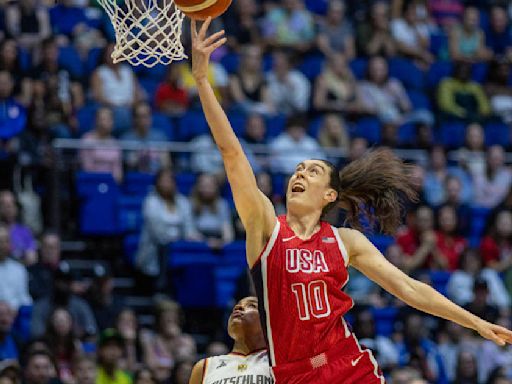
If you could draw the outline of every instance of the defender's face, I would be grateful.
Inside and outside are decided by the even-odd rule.
[[[297,165],[295,173],[291,177],[288,184],[287,193],[287,206],[292,209],[296,206],[303,207],[307,206],[319,209],[323,209],[328,204],[335,201],[337,197],[337,192],[329,186],[331,169],[324,162],[317,160],[307,160]]]
[[[235,305],[228,321],[228,332],[231,337],[236,340],[244,335],[262,332],[261,327],[258,308],[258,301],[256,297],[246,297],[241,300]]]

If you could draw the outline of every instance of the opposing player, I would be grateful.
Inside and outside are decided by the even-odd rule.
[[[331,208],[337,205],[347,210],[349,222],[353,228],[360,228],[359,219],[362,212],[378,223],[385,232],[393,233],[400,223],[400,196],[414,197],[407,167],[389,151],[374,151],[338,171],[331,163],[321,160],[306,160],[299,164],[290,179],[286,192],[287,214],[276,218],[272,204],[258,189],[254,175],[240,144],[225,114],[216,99],[207,78],[209,55],[225,42],[222,31],[207,37],[208,20],[199,30],[192,24],[193,47],[192,68],[204,112],[217,145],[222,155],[237,210],[246,231],[247,260],[250,267],[259,298],[259,310],[269,349],[270,364],[277,384],[351,384],[383,383],[384,379],[370,351],[362,349],[342,317],[353,305],[352,299],[341,290],[348,281],[347,267],[353,266],[385,289],[411,306],[423,311],[458,323],[501,345],[512,341],[512,331],[482,320],[456,305],[427,285],[412,279],[390,263],[386,259],[360,231],[346,228],[335,228],[320,219]]]
[[[273,383],[269,365],[267,349],[259,318],[257,297],[246,297],[238,302],[235,306],[228,321],[228,332],[235,342],[232,352],[228,355],[216,356],[201,360],[194,366],[189,384],[206,384],[241,383],[269,384]]]

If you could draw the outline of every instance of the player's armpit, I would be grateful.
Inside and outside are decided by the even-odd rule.
[[[202,359],[194,365],[189,382],[189,384],[202,384],[203,380],[204,373],[206,366],[206,360]]]

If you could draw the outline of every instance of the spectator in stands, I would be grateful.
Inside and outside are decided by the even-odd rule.
[[[312,47],[315,36],[315,29],[314,20],[311,13],[306,8],[303,0],[285,0],[281,5],[277,5],[269,10],[262,21],[263,36],[267,45],[273,48],[286,48],[294,51],[298,53],[305,53]]]
[[[500,273],[508,270],[512,265],[512,211],[508,210],[505,210],[500,212],[495,216],[494,221],[491,225],[487,233],[481,240],[480,249],[485,266],[493,269]]]
[[[72,41],[73,37],[81,33],[86,33],[88,28],[86,23],[88,22],[84,8],[75,5],[73,0],[63,0],[50,8],[49,13],[52,28],[54,36],[63,36]]]
[[[138,321],[135,313],[132,309],[124,308],[117,316],[115,328],[124,339],[124,343],[123,360],[121,364],[122,368],[130,372],[135,372],[139,366],[139,362],[141,359],[140,340],[138,328]]]
[[[125,371],[120,368],[120,361],[121,361],[124,344],[124,340],[120,334],[114,329],[108,328],[101,333],[98,344],[98,366],[96,384],[132,384],[132,377]]]
[[[336,149],[348,154],[350,143],[350,139],[347,128],[343,120],[336,114],[328,114],[324,116],[318,136],[318,143],[324,148]]]
[[[15,195],[11,192],[5,190],[0,192],[0,222],[4,224],[8,227],[10,233],[11,247],[11,256],[27,265],[34,264],[37,260],[37,244],[30,229],[19,221],[18,207]]]
[[[374,2],[371,7],[370,11],[365,23],[361,23],[357,32],[357,41],[358,51],[360,55],[372,57],[372,56],[379,55],[387,58],[392,57],[396,54],[397,47],[392,35],[390,27],[390,10],[388,2],[380,0]]]
[[[71,383],[75,381],[72,373],[72,363],[82,352],[82,346],[80,342],[73,333],[73,320],[70,313],[66,309],[61,307],[56,307],[48,318],[45,337],[52,353],[55,358],[56,362],[59,379],[64,383]]]
[[[44,335],[46,327],[46,321],[53,310],[57,307],[65,307],[74,320],[73,326],[74,328],[74,335],[79,338],[95,336],[97,333],[97,325],[91,309],[87,302],[73,293],[71,289],[73,277],[69,264],[63,261],[59,265],[59,267],[54,277],[54,289],[52,294],[42,298],[35,302],[32,310],[31,333],[32,337],[39,337]]]
[[[371,350],[380,367],[384,372],[388,372],[396,366],[398,365],[398,359],[399,355],[396,347],[388,337],[381,335],[377,335],[376,330],[375,318],[370,309],[363,309],[355,313],[354,328],[354,332],[360,341],[360,343]]]
[[[469,200],[472,194],[471,187],[471,181],[466,173],[457,167],[448,167],[445,150],[442,146],[434,146],[430,152],[429,167],[426,174],[423,187],[425,192],[425,197],[429,205],[434,206],[440,205],[446,197],[446,192],[445,187],[446,179],[450,176],[455,176],[460,180],[464,180],[466,188],[464,199]]]
[[[512,89],[509,84],[511,70],[509,61],[503,59],[499,61],[496,60],[491,62],[488,72],[487,80],[485,84],[485,90],[490,102],[491,109],[494,115],[498,116],[502,121],[511,126],[512,126]]]
[[[313,101],[313,105],[316,110],[320,112],[343,113],[346,115],[360,114],[365,112],[361,99],[359,88],[357,86],[357,82],[347,62],[347,58],[342,53],[333,53],[329,58],[321,74],[317,77],[314,88]]]
[[[391,378],[391,382],[394,384],[422,384],[418,382],[421,380],[421,375],[416,369],[409,367],[399,367],[401,368],[396,368],[392,371]]]
[[[225,28],[228,39],[228,45],[237,52],[244,48],[244,46],[253,44],[257,45],[261,45],[262,35],[257,20],[258,14],[260,10],[260,3],[254,0],[240,0],[235,2],[231,8],[231,12],[228,11],[225,18]]]
[[[240,140],[246,154],[253,170],[257,173],[261,172],[262,169],[268,168],[268,156],[264,153],[258,153],[247,147],[250,145],[266,145],[267,141],[266,139],[267,129],[265,120],[261,114],[252,114],[247,117],[245,124],[245,129],[243,138]]]
[[[486,156],[486,166],[484,172],[475,172],[472,174],[475,193],[474,200],[475,205],[487,208],[494,208],[504,200],[512,183],[512,172],[505,164],[505,154],[503,148],[497,144],[488,148]]]
[[[109,267],[106,265],[97,263],[99,264],[94,265],[92,282],[86,295],[87,301],[90,305],[98,325],[99,329],[104,329],[114,327],[116,318],[124,307],[124,300],[118,295],[114,293],[114,277]]]
[[[20,60],[20,56],[16,41],[13,39],[5,39],[0,44],[0,71],[7,71],[12,75],[14,82],[14,92],[17,96],[18,101],[23,105],[28,105],[30,101],[31,91],[31,84],[30,80],[27,76],[25,69]]]
[[[203,238],[212,248],[217,249],[230,242],[234,239],[234,230],[231,219],[231,212],[228,203],[224,198],[220,196],[220,188],[218,180],[212,175],[203,173],[199,176],[193,189],[191,196],[192,209],[195,226]]]
[[[183,239],[190,240],[199,238],[195,225],[190,204],[187,198],[179,193],[176,188],[176,184],[172,172],[168,169],[163,168],[156,175],[154,190],[147,195],[143,204],[143,215],[144,221],[135,262],[137,268],[142,275],[143,281],[140,285],[148,288],[150,293],[154,287],[162,289],[166,286],[167,260],[166,246],[171,242]]]
[[[136,384],[158,384],[158,382],[156,378],[151,370],[145,367],[143,367],[135,372],[133,379],[133,383]]]
[[[437,211],[437,219],[438,229],[436,232],[436,247],[439,254],[436,259],[443,264],[439,266],[445,270],[453,271],[458,267],[461,254],[464,252],[468,245],[466,239],[459,234],[458,229],[458,218],[454,207],[448,205],[444,205]]]
[[[420,22],[417,10],[418,2],[403,2],[403,9],[402,18],[394,19],[391,23],[391,29],[392,35],[396,42],[398,52],[405,57],[413,59],[420,67],[427,68],[433,63],[434,57],[430,51],[430,31],[428,26]]]
[[[11,249],[11,242],[8,228],[0,223],[0,300],[7,302],[16,313],[20,306],[32,304],[32,300],[28,292],[28,276],[25,267],[17,261],[12,258]]]
[[[502,6],[495,4],[490,9],[490,21],[489,28],[487,29],[485,38],[487,47],[491,50],[496,60],[497,59],[508,59],[509,62],[512,58],[512,34],[509,17],[508,17],[506,9]]]
[[[470,232],[471,216],[472,214],[470,205],[462,200],[462,184],[460,180],[457,176],[448,176],[445,181],[445,198],[442,203],[450,206],[454,208],[456,212],[458,224],[458,232],[464,236],[469,236]]]
[[[286,124],[286,130],[270,142],[270,147],[272,162],[272,171],[284,174],[292,174],[298,163],[308,158],[314,158],[321,159],[325,157],[318,142],[313,138],[307,135],[306,130],[307,122],[303,116],[294,116],[289,118]]]
[[[454,119],[469,122],[475,122],[480,121],[487,117],[490,113],[490,109],[489,102],[481,85],[471,80],[471,64],[460,61],[455,63],[452,77],[445,78],[439,85],[437,92],[437,98],[440,111],[445,115],[441,118],[448,119]]]
[[[143,94],[132,68],[126,64],[114,63],[111,55],[115,46],[111,43],[106,46],[101,55],[99,67],[96,68],[91,77],[91,88],[93,99],[102,106],[111,108],[114,115],[114,120],[115,132],[120,134],[129,129],[132,124],[132,109],[135,104],[143,99]]]
[[[300,112],[304,112],[309,108],[311,88],[311,85],[306,77],[300,72],[292,68],[290,58],[284,51],[279,51],[273,54],[273,68],[268,74],[267,81],[271,100],[276,110],[280,113],[288,115]]]
[[[153,143],[166,142],[167,138],[163,132],[157,129],[153,128],[152,113],[150,105],[144,102],[140,102],[135,105],[133,109],[133,127],[121,137],[122,140],[135,142],[143,146],[149,146]],[[161,167],[170,167],[170,160],[169,153],[165,151],[148,148],[141,148],[140,150],[130,151],[126,154],[127,166],[131,169],[140,172],[153,173],[157,172]]]
[[[406,313],[403,317],[404,330],[403,339],[395,344],[399,351],[399,366],[409,366],[419,370],[424,378],[430,382],[446,382],[444,365],[436,345],[433,341],[429,340],[426,336],[425,318],[421,315],[413,311]]]
[[[209,343],[206,348],[206,357],[218,356],[228,354],[230,351],[229,347],[223,342],[219,341],[214,341],[210,343]]]
[[[48,12],[47,8],[41,5],[35,0],[21,0],[16,2],[12,2],[7,6],[5,14],[6,30],[9,35],[17,40],[20,45],[27,49],[31,49],[36,48],[43,39],[49,36],[51,32]]]
[[[461,24],[456,26],[450,31],[449,42],[449,48],[451,59],[455,61],[476,62],[489,60],[492,54],[485,45],[485,36],[483,30],[479,27],[480,19],[480,13],[477,7],[471,6],[467,6],[464,11],[463,20]]]
[[[484,139],[484,131],[482,127],[479,123],[470,123],[466,128],[465,142],[464,147],[460,148],[457,152],[459,164],[460,166],[472,175],[472,174],[485,172],[486,163],[485,154],[486,149]]]
[[[100,107],[96,113],[96,117],[95,128],[83,136],[81,140],[85,147],[80,150],[80,158],[83,170],[87,172],[103,173],[107,173],[111,174],[117,182],[121,182],[123,176],[122,159],[122,153],[117,141],[112,135],[114,124],[113,114],[111,109],[107,107]]]
[[[489,377],[489,383],[500,383],[509,384],[510,381],[498,381],[498,376],[510,378],[510,367],[512,364],[512,347],[509,345],[503,347],[499,347],[485,341],[483,341],[481,347],[478,352],[478,364],[479,382],[485,382]],[[511,322],[509,317],[501,317],[498,321],[499,324],[505,326],[511,326]],[[491,376],[495,376],[493,380],[491,380]]]
[[[355,58],[355,41],[353,28],[351,22],[345,16],[346,7],[345,0],[332,0],[328,2],[326,18],[320,19],[319,29],[317,37],[317,43],[318,49],[322,52],[324,56],[329,57],[337,53],[343,54],[349,61]]]
[[[12,327],[15,319],[16,311],[13,310],[8,302],[4,301],[0,301],[0,361],[11,359],[18,360],[20,356],[21,346],[20,341],[12,331]]]
[[[478,250],[474,249],[467,249],[461,256],[459,260],[459,268],[451,275],[447,285],[447,293],[448,297],[461,306],[467,305],[474,300],[473,286],[476,279],[482,279],[487,282],[489,290],[488,302],[505,311],[510,305],[511,299],[499,275],[494,269],[488,268],[483,268],[482,262],[482,258]]]
[[[37,263],[28,267],[29,279],[29,286],[30,294],[34,300],[36,300],[49,295],[53,292],[54,282],[54,275],[59,265],[61,258],[61,240],[59,235],[55,232],[47,231],[41,236],[39,254],[39,258]]]
[[[77,384],[96,384],[97,369],[95,359],[89,356],[81,356],[73,362],[73,374],[75,378]]]
[[[433,125],[433,116],[429,111],[420,109],[414,111],[410,100],[403,85],[399,80],[389,77],[389,70],[387,61],[382,56],[375,56],[370,59],[365,80],[360,83],[359,88],[363,110],[369,114],[377,116],[383,125],[383,142],[387,142],[391,143],[396,142],[396,130],[399,125],[406,123],[421,123],[429,125]]]
[[[482,278],[477,278],[474,280],[473,291],[473,300],[463,307],[465,309],[479,317],[485,320],[493,323],[497,322],[499,316],[499,312],[498,308],[494,305],[489,303],[489,291],[488,284],[486,280]]]
[[[198,173],[208,173],[217,175],[219,178],[223,178],[224,172],[222,157],[218,150],[211,134],[210,132],[200,135],[191,140],[190,145],[192,153],[191,156],[191,167],[193,172]]]
[[[57,381],[57,369],[52,354],[44,349],[36,349],[31,352],[28,355],[25,359],[23,374],[23,383],[30,384],[47,384],[52,381]]]
[[[3,383],[10,384],[19,384],[22,382],[20,365],[19,365],[18,361],[12,359],[3,360],[0,364],[1,368],[0,369],[0,379]]]
[[[465,351],[461,351],[458,356],[457,369],[455,380],[456,383],[471,383],[478,384],[478,372],[477,361],[475,355],[469,352]]]
[[[195,342],[190,335],[183,333],[181,328],[183,319],[182,310],[177,302],[165,300],[158,303],[155,308],[155,333],[153,337],[146,337],[143,341],[144,362],[154,373],[159,383],[172,377],[172,370],[177,363],[177,357],[178,351],[182,345],[191,344],[195,346]]]
[[[168,66],[164,81],[160,83],[156,91],[155,98],[155,105],[158,111],[172,117],[183,115],[186,112],[190,102],[188,93],[182,83],[180,76],[180,67],[176,64],[172,64]]]
[[[235,108],[239,108],[244,112],[249,113],[274,114],[276,111],[270,96],[269,90],[263,69],[261,49],[255,45],[247,45],[242,48],[241,56],[241,60],[238,71],[230,76],[229,82],[230,88],[230,92]]]
[[[462,20],[464,9],[464,5],[463,1],[459,0],[428,0],[428,7],[431,14],[436,24],[444,28],[442,29],[448,30],[457,23]]]

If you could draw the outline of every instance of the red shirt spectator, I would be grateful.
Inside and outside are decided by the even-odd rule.
[[[174,65],[170,65],[168,70],[165,81],[158,86],[155,97],[155,105],[160,112],[171,115],[181,114],[185,112],[189,104],[189,96],[185,87],[181,86],[179,81],[180,75],[178,66]]]
[[[505,210],[498,213],[488,235],[483,238],[480,245],[481,254],[485,265],[500,272],[504,271],[512,266],[512,212],[508,210]]]
[[[467,247],[467,241],[461,236],[457,234],[457,226],[458,228],[456,209],[450,205],[445,205],[438,210],[438,221],[439,229],[436,233],[436,251],[441,268],[453,271],[457,269],[459,264],[459,259],[461,255]]]

